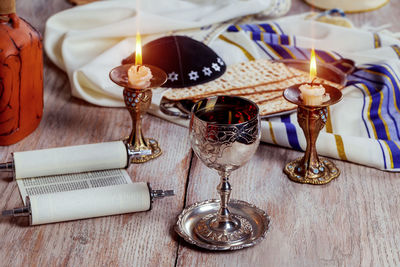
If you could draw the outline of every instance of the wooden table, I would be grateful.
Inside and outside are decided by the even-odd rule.
[[[298,157],[303,153],[262,143],[251,162],[232,174],[233,193],[232,197],[250,202],[267,211],[272,219],[271,228],[266,240],[255,247],[239,251],[216,253],[196,249],[186,243],[176,235],[173,229],[177,216],[184,207],[198,201],[218,197],[215,189],[218,182],[217,173],[208,169],[193,155],[188,140],[188,130],[147,114],[144,120],[144,129],[148,136],[155,137],[160,143],[165,152],[159,159],[143,164],[130,167],[129,172],[134,181],[148,181],[158,188],[173,188],[176,193],[175,197],[158,201],[151,212],[140,213],[29,227],[25,219],[0,220],[0,266],[261,266],[400,266],[400,175],[340,161],[334,161],[343,173],[338,179],[325,186],[312,186],[293,183],[282,172],[283,165],[290,159]],[[10,160],[10,152],[61,146],[91,143],[114,140],[129,133],[131,123],[128,113],[123,109],[97,107],[71,97],[68,77],[46,58],[44,71],[45,99],[44,116],[38,130],[16,145],[0,148],[0,161]],[[25,18],[42,32],[47,17],[71,6],[64,0],[36,0],[32,1],[17,1],[19,15]],[[400,31],[398,16],[400,12],[400,2],[392,0],[390,4],[375,12],[348,15],[358,26],[368,23],[374,26],[392,23],[392,31]],[[0,180],[0,209],[13,208],[22,204],[15,181]],[[290,14],[309,11],[310,7],[299,0],[294,0]]]

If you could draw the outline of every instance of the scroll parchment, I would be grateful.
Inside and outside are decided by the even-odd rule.
[[[133,184],[104,187],[48,194],[40,195],[35,195],[30,197],[32,212],[32,225],[49,223],[112,215],[150,210],[150,194],[146,183],[133,183]]]
[[[54,175],[76,173],[112,169],[126,168],[127,164],[127,151],[125,146],[122,141],[117,141],[113,142],[107,142],[103,143],[73,146],[38,150],[21,152],[14,152],[15,173],[16,179],[20,179],[24,178]]]
[[[51,194],[60,192],[71,191],[86,189],[128,184],[132,183],[131,179],[125,169],[114,169],[112,170],[106,170],[71,174],[67,174],[51,176],[27,178],[23,179],[17,179],[17,182],[23,202],[26,204],[26,196],[33,196],[47,194]]]

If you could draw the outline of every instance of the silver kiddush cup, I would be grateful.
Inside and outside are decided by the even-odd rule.
[[[186,241],[203,248],[214,250],[232,250],[252,246],[256,244],[265,237],[269,223],[269,217],[264,211],[246,202],[238,200],[230,200],[231,187],[229,180],[230,173],[243,165],[253,156],[259,144],[261,135],[259,111],[256,104],[244,98],[231,96],[217,96],[205,98],[199,101],[194,105],[191,112],[190,133],[190,141],[194,152],[207,167],[217,170],[221,178],[217,189],[221,200],[209,200],[194,204],[183,211],[178,218],[175,229]]]

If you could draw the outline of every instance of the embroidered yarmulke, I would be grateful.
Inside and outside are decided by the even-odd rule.
[[[148,64],[153,65],[162,69],[167,73],[168,79],[163,87],[179,88],[197,85],[211,81],[219,77],[225,72],[226,68],[225,62],[210,48],[204,44],[200,42],[185,36],[170,36],[157,39],[148,43],[142,47],[142,52],[143,64]],[[134,63],[135,53],[122,61],[123,64]]]

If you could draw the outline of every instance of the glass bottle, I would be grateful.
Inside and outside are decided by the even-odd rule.
[[[23,19],[18,17],[15,12],[15,0],[1,0],[0,3],[0,145],[11,145],[21,140],[35,130],[39,124],[42,117],[43,109],[43,59],[41,38],[41,34]]]

